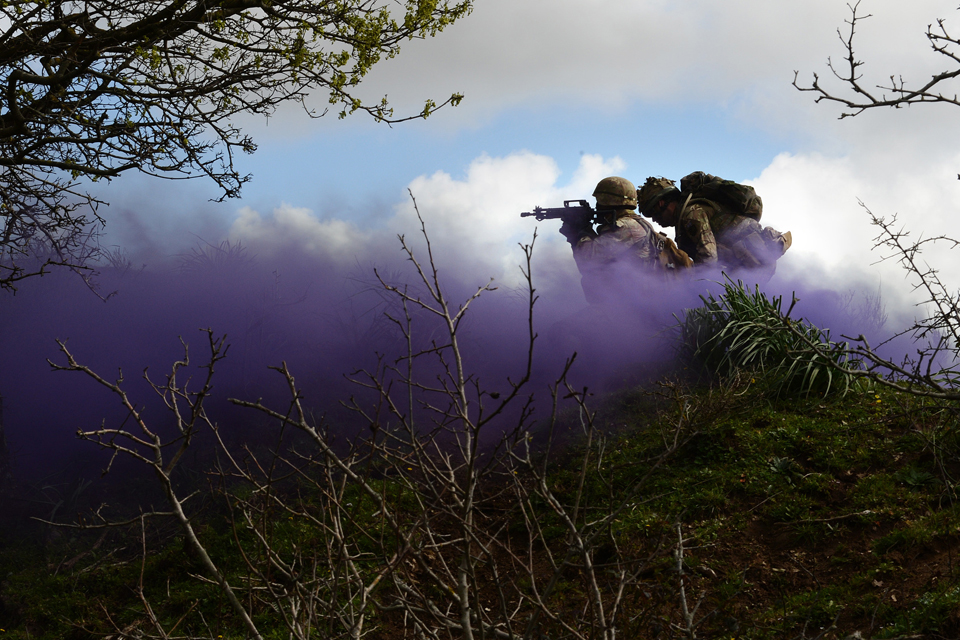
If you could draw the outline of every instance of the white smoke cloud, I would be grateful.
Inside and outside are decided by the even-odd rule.
[[[519,243],[530,241],[536,224],[532,218],[520,219],[519,214],[536,206],[561,206],[561,200],[588,198],[597,182],[604,177],[621,172],[625,167],[619,158],[606,159],[593,155],[585,155],[567,184],[559,184],[560,172],[553,159],[523,151],[503,158],[481,157],[472,162],[463,180],[457,180],[442,172],[414,179],[409,188],[417,199],[421,213],[428,221],[430,235],[441,254],[479,275],[487,273],[510,285],[518,283]],[[554,256],[563,239],[555,232],[560,222],[551,221],[539,224],[543,230],[538,255]],[[390,226],[396,233],[418,228],[411,201],[399,205]]]
[[[815,264],[831,272],[844,267],[860,268],[869,263],[869,231],[866,219],[857,209],[857,196],[865,196],[866,185],[856,177],[856,172],[848,157],[832,158],[817,154],[795,154],[784,153],[777,156],[774,160],[752,184],[764,200],[764,223],[792,233],[795,244],[781,262],[781,268],[787,267],[800,271]]]

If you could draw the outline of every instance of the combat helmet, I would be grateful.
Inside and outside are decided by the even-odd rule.
[[[634,184],[625,178],[613,176],[602,179],[597,185],[592,195],[596,198],[598,207],[619,208],[627,208],[632,209],[637,206],[637,192]]]
[[[637,199],[640,205],[640,212],[648,216],[652,214],[654,207],[658,201],[666,196],[673,191],[678,191],[675,182],[663,177],[658,178],[654,177],[649,177],[641,188],[637,193]]]

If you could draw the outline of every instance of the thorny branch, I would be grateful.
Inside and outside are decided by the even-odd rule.
[[[889,220],[875,215],[861,203],[880,233],[874,240],[874,248],[891,251],[880,260],[896,260],[914,282],[914,290],[923,292],[924,298],[918,306],[925,307],[925,317],[915,320],[911,326],[895,334],[879,345],[873,346],[864,335],[843,337],[851,341],[845,348],[847,362],[857,362],[860,366],[852,367],[828,357],[823,358],[831,367],[897,390],[920,396],[953,401],[960,399],[960,291],[952,292],[940,278],[939,271],[921,259],[922,250],[934,244],[946,244],[951,250],[960,247],[960,241],[944,236],[939,236],[910,240],[908,232],[896,226],[896,215]],[[917,345],[915,355],[898,361],[880,354],[879,349],[891,341],[909,334]],[[829,346],[812,340],[785,316],[782,327],[800,338],[805,347],[797,356],[828,355]]]

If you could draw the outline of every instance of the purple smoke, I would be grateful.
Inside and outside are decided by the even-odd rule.
[[[199,243],[195,250],[163,264],[139,268],[141,257],[116,254],[114,264],[101,269],[100,290],[118,292],[105,303],[90,293],[78,278],[66,272],[26,282],[16,296],[7,296],[0,312],[0,348],[6,364],[0,372],[6,434],[17,476],[29,483],[66,468],[89,474],[100,470],[105,460],[93,445],[75,440],[76,430],[121,423],[125,413],[116,398],[80,374],[51,371],[46,359],[63,364],[54,339],[64,340],[78,360],[112,381],[122,368],[130,394],[149,407],[149,417],[161,425],[170,421],[140,377],[145,367],[159,381],[183,352],[178,336],[190,344],[194,364],[203,364],[206,351],[203,327],[227,336],[231,352],[218,369],[210,410],[237,440],[257,439],[263,419],[227,404],[228,396],[283,406],[287,398],[281,377],[267,368],[285,362],[295,374],[307,404],[330,423],[348,431],[358,426],[354,415],[340,404],[354,394],[364,401],[364,391],[344,379],[345,373],[377,367],[377,353],[390,363],[405,349],[402,337],[384,312],[401,319],[399,301],[380,287],[373,270],[390,283],[422,292],[423,287],[394,237],[359,246],[352,260],[334,259],[292,247],[260,256],[235,244]],[[534,251],[534,282],[539,298],[534,315],[538,340],[533,378],[527,390],[540,395],[541,418],[550,410],[547,389],[574,350],[579,356],[570,378],[573,386],[607,391],[662,375],[674,363],[673,315],[699,303],[698,295],[721,288],[712,277],[662,285],[644,283],[640,274],[622,273],[615,287],[636,292],[600,309],[586,304],[577,278]],[[527,297],[521,287],[484,293],[469,311],[460,336],[468,368],[487,390],[502,393],[522,374],[525,362]],[[861,331],[845,294],[803,283],[780,282],[775,278],[767,288],[788,296],[795,289],[802,301],[795,313],[838,331]],[[440,261],[440,276],[448,298],[455,306],[487,282],[486,274],[473,272],[471,267]],[[428,313],[415,312],[417,349],[443,339],[442,328]],[[426,260],[421,241],[412,239],[421,261]],[[443,256],[455,255],[457,249],[447,247]]]

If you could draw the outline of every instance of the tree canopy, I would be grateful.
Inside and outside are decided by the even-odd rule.
[[[84,190],[84,182],[111,179],[132,168],[151,175],[178,178],[205,176],[216,182],[223,198],[236,197],[249,177],[239,174],[233,161],[238,151],[253,153],[256,144],[231,119],[241,113],[269,115],[281,102],[300,102],[311,92],[328,92],[330,105],[342,117],[360,110],[386,123],[425,117],[444,104],[457,104],[463,96],[454,93],[442,104],[428,99],[421,113],[396,120],[386,98],[371,104],[356,97],[354,90],[377,62],[395,56],[405,40],[432,36],[471,10],[471,0],[406,0],[405,4],[376,0],[95,0],[75,3],[52,0],[0,0],[0,86],[0,288],[12,288],[18,280],[40,273],[53,263],[77,267],[93,252],[89,225],[98,220],[97,207],[101,202]],[[40,255],[43,259],[26,267],[23,259]],[[327,113],[306,109],[315,118]]]

